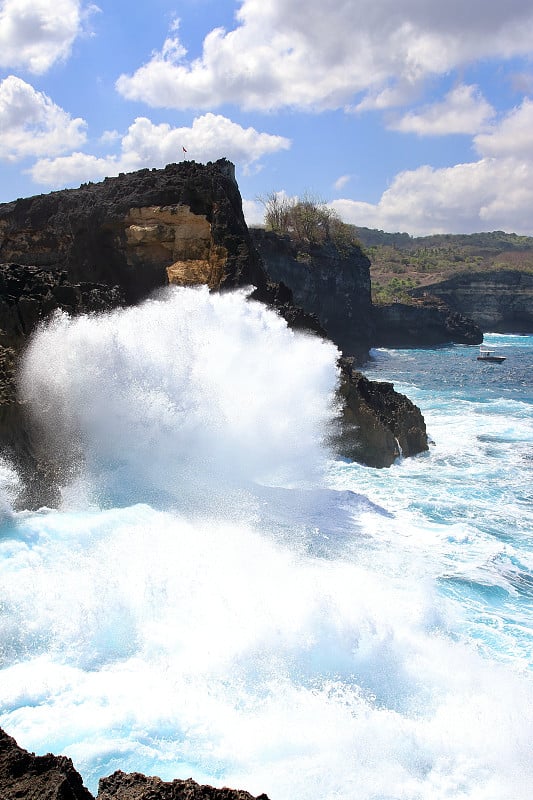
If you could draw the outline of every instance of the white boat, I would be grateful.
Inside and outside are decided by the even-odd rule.
[[[491,350],[481,347],[480,352],[477,358],[478,361],[493,363],[501,363],[506,360],[506,356],[496,355],[495,351]]]

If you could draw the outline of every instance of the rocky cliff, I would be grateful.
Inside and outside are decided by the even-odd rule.
[[[273,306],[291,325],[327,335],[317,317],[293,303],[292,291],[282,283],[270,282],[244,221],[240,194],[234,176],[233,165],[224,160],[204,166],[193,162],[169,165],[163,170],[144,170],[93,184],[0,205],[0,450],[9,456],[23,476],[25,491],[19,499],[19,506],[55,505],[60,466],[52,461],[47,445],[26,417],[24,408],[17,399],[15,376],[19,357],[36,324],[58,308],[73,314],[96,311],[141,301],[152,291],[170,283],[182,285],[207,284],[213,292],[241,286],[255,286],[252,297]],[[359,332],[356,336],[346,323],[344,334],[356,347],[360,337],[365,337],[362,352],[367,350],[368,334],[365,324],[369,295],[368,277],[357,275],[350,277],[354,300],[347,311]],[[342,437],[338,445],[341,454],[380,466],[388,465],[397,452],[396,444],[378,465],[373,448],[353,450],[353,426],[350,422],[349,449],[343,450]],[[345,403],[353,403],[353,417],[362,432],[368,424],[369,413],[361,414],[353,391],[344,390]],[[323,277],[340,264],[332,256],[331,263],[324,265]],[[363,299],[356,313],[357,286]],[[353,380],[345,371],[342,382]],[[401,426],[401,414],[397,415],[397,426]],[[327,280],[336,281],[331,271]],[[313,291],[318,292],[321,276]],[[365,441],[374,429],[369,427]]]
[[[399,302],[390,304],[378,305],[373,306],[374,330],[373,346],[384,347],[429,347],[450,342],[474,345],[483,342],[483,334],[481,328],[471,319],[456,311],[452,311],[448,305],[441,300],[426,295],[409,304]]]
[[[354,357],[360,365],[367,360],[370,347],[373,341],[373,322],[370,275],[370,262],[359,246],[346,244],[340,248],[330,241],[321,245],[307,245],[297,243],[288,236],[283,236],[262,229],[252,228],[251,233],[253,241],[263,261],[267,274],[272,281],[281,282],[290,287],[296,303],[306,311],[315,315],[329,336],[346,356]]]
[[[412,297],[420,297],[426,292],[440,299],[455,311],[472,319],[482,331],[517,333],[533,333],[533,274],[516,270],[502,270],[498,271],[463,273],[448,280],[410,291]]]
[[[82,779],[69,758],[50,754],[38,756],[19,747],[14,739],[0,729],[0,800],[96,800],[83,784]],[[110,776],[100,780],[97,800],[268,800],[267,795],[263,794],[256,798],[246,791],[224,788],[218,789],[208,785],[201,785],[190,779],[165,782],[157,777],[147,777],[138,773],[126,774],[118,770]]]

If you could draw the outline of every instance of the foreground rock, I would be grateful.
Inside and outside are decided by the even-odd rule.
[[[412,297],[420,297],[425,291],[440,299],[455,311],[472,319],[483,331],[507,333],[533,333],[533,274],[517,270],[502,270],[498,271],[463,273],[445,281],[410,291]]]
[[[347,457],[373,467],[389,466],[399,457],[411,456],[428,450],[428,440],[424,419],[419,408],[403,395],[395,391],[392,383],[370,381],[353,367],[349,360],[343,359],[340,363],[344,379],[339,390],[344,399],[343,417],[342,452]]]
[[[0,451],[12,460],[22,476],[25,488],[16,505],[26,508],[57,505],[61,481],[60,462],[53,463],[47,443],[33,427],[18,399],[15,377],[20,356],[35,326],[58,309],[74,314],[105,310],[142,301],[153,291],[169,284],[187,286],[206,284],[213,292],[244,286],[255,287],[251,297],[272,306],[292,326],[326,336],[324,321],[335,331],[334,341],[353,355],[367,353],[370,339],[368,314],[370,291],[368,264],[360,262],[355,251],[346,263],[334,256],[317,270],[311,290],[316,299],[323,289],[327,297],[318,308],[303,309],[293,302],[293,292],[282,282],[270,282],[246,226],[232,164],[225,160],[205,165],[189,162],[169,165],[163,170],[142,170],[98,183],[0,205]],[[353,426],[349,426],[345,451],[342,436],[338,446],[341,454],[381,467],[390,464],[397,452],[395,432],[388,439],[391,449],[378,464],[374,446],[366,456],[364,427],[372,414],[370,409],[357,424],[361,433],[361,448],[353,448]],[[344,386],[353,379],[345,370],[341,395],[353,401],[359,384]],[[386,415],[380,415],[378,427],[386,424]],[[384,392],[383,405],[391,400],[390,393]],[[335,303],[342,310],[334,317]]]
[[[70,758],[48,754],[40,757],[19,747],[14,739],[0,729],[0,800],[96,800],[84,785]],[[246,791],[224,788],[218,789],[208,785],[201,785],[190,779],[165,782],[157,777],[147,777],[139,773],[126,774],[118,771],[108,777],[100,780],[97,800],[269,800],[265,793],[256,798]]]
[[[451,342],[472,345],[481,344],[483,340],[483,333],[480,327],[471,319],[456,311],[452,311],[448,305],[440,299],[426,295],[409,304],[395,303],[374,306],[373,311],[375,327],[374,336],[374,347],[430,347]]]

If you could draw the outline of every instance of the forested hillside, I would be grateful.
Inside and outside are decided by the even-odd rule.
[[[355,226],[355,232],[371,261],[372,296],[374,302],[390,302],[397,299],[406,301],[408,290],[440,281],[462,272],[503,270],[510,269],[533,273],[533,237],[521,236],[500,231],[471,234],[443,234],[416,238],[404,233],[391,233]]]

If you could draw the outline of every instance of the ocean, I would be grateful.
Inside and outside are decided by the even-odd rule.
[[[422,409],[431,441],[429,452],[379,471],[338,458],[327,446],[337,425],[337,350],[328,342],[290,330],[274,312],[247,300],[245,291],[211,296],[206,290],[173,288],[138,307],[73,319],[61,314],[34,336],[21,373],[21,391],[63,462],[62,508],[13,511],[18,476],[5,460],[0,467],[0,725],[27,750],[69,755],[94,794],[100,777],[119,769],[268,793],[275,800],[529,800],[533,783],[533,415],[533,337],[489,334],[484,340],[508,358],[500,366],[477,362],[477,348],[455,345],[430,349],[374,351],[365,372],[371,379],[392,381]]]

